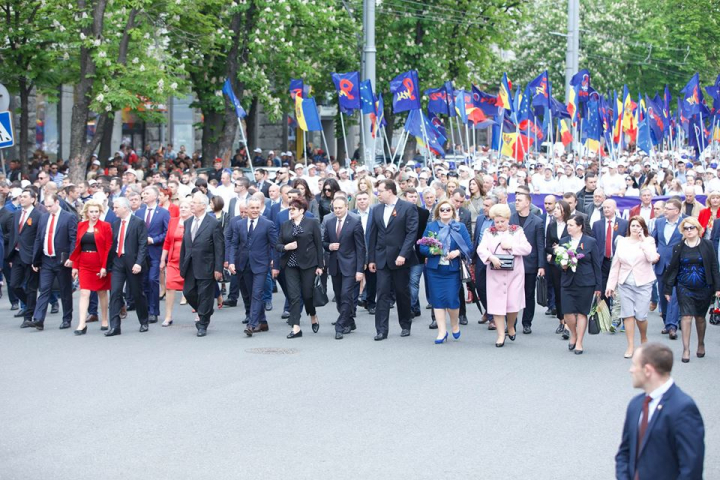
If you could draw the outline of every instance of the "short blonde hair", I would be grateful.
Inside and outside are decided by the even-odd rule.
[[[104,208],[102,204],[98,201],[94,199],[90,199],[84,204],[82,212],[83,217],[86,221],[89,217],[88,216],[88,212],[91,207],[96,207],[98,208],[100,213],[102,214],[104,212]]]
[[[490,208],[489,214],[489,218],[493,219],[497,217],[502,217],[509,220],[511,215],[511,211],[508,205],[504,204],[497,204]]]
[[[706,207],[710,208],[711,204],[710,199],[711,201],[711,197],[716,196],[720,197],[720,191],[714,191],[707,194],[705,205]]]
[[[685,231],[684,229],[686,225],[691,225],[695,226],[699,236],[701,235],[702,231],[702,227],[697,219],[693,217],[685,217],[680,223],[678,227],[683,237],[686,238]]]

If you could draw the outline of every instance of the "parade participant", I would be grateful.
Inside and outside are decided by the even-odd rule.
[[[655,264],[654,269],[657,279],[658,289],[662,295],[659,296],[661,313],[665,326],[661,333],[666,334],[673,340],[677,338],[677,330],[679,322],[677,297],[674,291],[669,302],[662,293],[665,283],[665,276],[666,270],[672,258],[674,247],[682,242],[683,236],[678,224],[685,218],[681,213],[682,203],[676,199],[670,199],[665,202],[664,211],[664,217],[656,218],[655,227],[652,234],[661,259]]]
[[[567,222],[571,216],[571,210],[569,204],[563,200],[556,202],[555,207],[552,211],[552,219],[546,231],[545,246],[545,251],[548,267],[548,279],[553,288],[555,301],[555,310],[559,323],[555,333],[569,336],[569,332],[565,326],[562,306],[561,285],[561,267],[556,263],[555,249],[560,243],[560,239],[567,237]]]
[[[180,273],[180,252],[184,234],[185,222],[192,216],[191,201],[189,198],[185,198],[180,201],[178,217],[172,217],[168,225],[168,229],[163,248],[160,264],[160,269],[165,272],[166,280],[166,285],[165,316],[162,326],[167,327],[173,324],[173,318],[172,314],[176,295],[176,291],[182,291],[184,286],[184,281]]]
[[[701,226],[701,236],[704,238],[710,238],[714,223],[720,213],[720,191],[713,191],[707,195],[706,202],[706,208],[701,210],[698,216],[698,220]]]
[[[147,257],[148,265],[143,274],[143,291],[146,297],[148,308],[148,323],[157,323],[160,313],[159,308],[160,286],[160,260],[170,218],[170,213],[158,205],[159,189],[155,186],[148,186],[143,190],[142,197],[145,208],[136,211],[135,215],[144,220],[147,231]]]

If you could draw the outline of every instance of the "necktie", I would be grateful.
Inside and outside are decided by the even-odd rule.
[[[124,253],[125,230],[126,224],[126,220],[122,220],[118,243],[118,249],[117,253],[120,258]]]
[[[48,239],[47,248],[48,256],[54,256],[53,247],[54,244],[53,239],[54,241],[53,236],[55,221],[55,214],[51,214],[51,218],[48,235]]]
[[[337,222],[336,233],[336,237],[338,240],[339,241],[340,234],[342,229],[342,223],[341,219],[338,219]]]
[[[250,238],[251,237],[253,232],[254,232],[254,219],[251,219],[250,222],[248,233],[248,238]]]
[[[24,226],[27,212],[23,209],[21,216],[18,233],[20,233],[22,230]]]
[[[145,222],[146,222],[146,225],[149,229],[151,219],[152,217],[152,208],[149,208],[148,211]]]
[[[607,258],[611,258],[612,254],[612,221],[609,220],[608,223],[606,234],[605,245],[605,257]]]
[[[191,231],[191,239],[194,243],[194,241],[198,228],[198,221],[196,217],[193,221],[193,223]]]
[[[636,458],[639,454],[644,438],[648,426],[649,412],[649,405],[653,398],[647,394],[643,402],[642,411],[640,425],[638,433],[637,453]]]

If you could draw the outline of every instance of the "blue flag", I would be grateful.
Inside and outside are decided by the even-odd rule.
[[[418,74],[416,70],[411,70],[395,77],[390,83],[390,90],[393,97],[393,109],[394,113],[398,113],[410,110],[415,110],[421,108]]]
[[[474,106],[482,111],[487,116],[493,117],[499,115],[501,107],[499,104],[498,97],[479,90],[479,88],[472,84],[472,102]]]
[[[428,118],[430,122],[435,128],[442,136],[447,138],[447,134],[446,129],[442,121],[434,112],[428,111]]]
[[[425,90],[425,95],[427,95],[429,99],[428,104],[428,112],[436,114],[442,114],[447,115],[449,114],[447,94],[447,91],[444,85],[442,87]]]
[[[546,109],[550,108],[549,96],[550,96],[549,92],[548,75],[546,70],[527,85],[532,99],[531,106],[542,107]]]
[[[365,80],[360,83],[359,89],[361,101],[361,110],[363,114],[374,114],[375,110],[374,97],[372,89],[372,85],[370,80]]]
[[[704,98],[702,92],[699,82],[699,75],[697,72],[682,90],[684,107],[686,112],[690,115],[705,114],[709,114],[709,111],[704,107],[703,102]]]
[[[572,77],[570,81],[570,86],[574,89],[577,94],[578,101],[581,103],[585,103],[589,100],[590,88],[590,82],[591,80],[589,71],[585,69],[581,70]]]
[[[361,104],[359,86],[359,72],[350,72],[348,73],[332,73],[332,79],[335,85],[336,90],[338,94],[339,105],[344,112],[348,112],[361,108]]]
[[[425,130],[429,144],[428,147],[439,156],[445,157],[444,146],[448,140],[436,129],[425,115],[419,110],[411,110],[405,124],[404,129],[417,138],[419,144],[424,145],[424,141],[423,128],[421,122],[424,122]]]
[[[452,81],[447,81],[444,86],[447,94],[446,96],[448,104],[448,111],[450,117],[454,117],[457,115],[455,103],[455,98],[454,87]]]
[[[226,80],[223,86],[222,91],[229,99],[235,108],[236,114],[239,119],[245,118],[247,115],[234,93],[229,79]]]

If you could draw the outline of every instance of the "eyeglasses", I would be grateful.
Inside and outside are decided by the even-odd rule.
[[[324,188],[323,191],[328,192],[330,192],[333,191],[329,188]]]
[[[442,208],[439,210],[442,214],[443,213],[451,212],[453,210],[449,208]]]
[[[684,231],[688,231],[695,230],[696,228],[696,226],[692,225],[688,225],[683,228]]]

